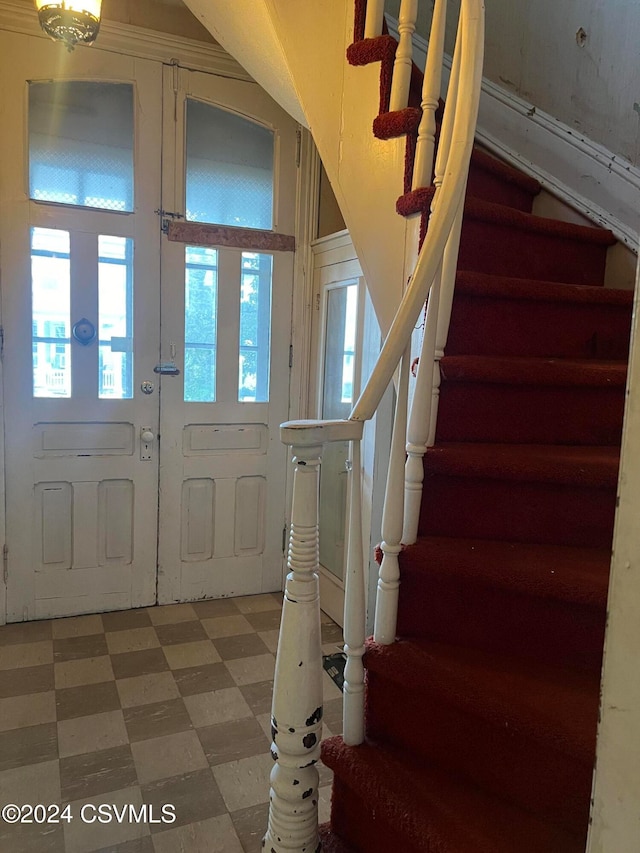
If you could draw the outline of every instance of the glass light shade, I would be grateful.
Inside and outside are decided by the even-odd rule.
[[[60,0],[60,2],[51,2],[51,0],[35,0],[41,27],[53,40],[62,40],[70,51],[77,43],[90,44],[95,40],[99,30],[102,0]]]

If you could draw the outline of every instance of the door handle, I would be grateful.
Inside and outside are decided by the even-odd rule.
[[[141,437],[142,442],[147,443],[154,441],[155,437],[154,432],[147,428],[142,428],[140,437]]]

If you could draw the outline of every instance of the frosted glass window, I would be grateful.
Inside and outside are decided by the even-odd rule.
[[[186,246],[185,251],[185,342],[184,365],[184,400],[188,402],[214,402],[216,397],[216,372],[218,265],[218,250],[201,247]]]
[[[70,316],[70,241],[69,232],[55,229],[31,228],[32,319],[33,396],[44,398],[71,397]]]
[[[99,364],[98,385],[100,398],[128,399],[133,397],[133,240],[127,238],[99,235],[99,257],[98,277],[99,295],[99,320],[98,327],[99,349]]]
[[[232,226],[269,230],[273,224],[273,183],[274,135],[271,130],[231,112],[194,100],[188,99],[187,105],[186,160],[186,216],[187,220]]]
[[[239,351],[239,401],[266,402],[269,397],[271,303],[272,255],[242,252],[240,308]]]
[[[132,211],[134,206],[133,151],[134,130],[132,85],[78,81],[29,83],[29,169],[30,197],[35,200],[117,211]]]

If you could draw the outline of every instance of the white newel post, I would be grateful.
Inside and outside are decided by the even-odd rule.
[[[274,680],[272,712],[272,754],[275,764],[272,770],[268,826],[263,848],[270,853],[316,853],[320,848],[318,832],[318,773],[315,764],[319,758],[322,722],[322,668],[318,572],[318,491],[322,444],[293,447],[294,478],[292,515],[288,557],[288,567]],[[283,427],[282,437],[285,443],[292,443],[286,432]]]
[[[344,630],[345,650],[347,658],[343,691],[343,740],[348,745],[358,745],[364,741],[364,669],[362,660],[365,648],[366,626],[366,612],[361,503],[361,452],[360,440],[351,441],[350,450],[351,469],[350,474],[350,494],[344,616]]]
[[[410,357],[410,345],[408,345],[401,360],[389,465],[385,494],[382,524],[382,539],[381,547],[383,557],[379,572],[374,632],[374,639],[377,643],[390,644],[395,642],[400,578],[399,563],[403,525],[405,450],[407,430],[407,415],[408,381]]]

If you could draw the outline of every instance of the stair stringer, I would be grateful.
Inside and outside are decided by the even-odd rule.
[[[353,6],[350,0],[329,0],[292,3],[288,0],[240,0],[232,5],[219,0],[185,0],[195,15],[281,106],[310,129],[360,261],[382,333],[386,334],[399,304],[405,284],[414,269],[417,256],[417,222],[399,217],[394,209],[404,174],[405,137],[381,141],[372,134],[372,122],[379,112],[380,70],[378,62],[362,67],[353,67],[345,61],[346,48],[353,42]]]

